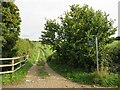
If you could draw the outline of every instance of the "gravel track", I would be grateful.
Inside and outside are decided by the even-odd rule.
[[[50,76],[45,77],[44,79],[39,76],[38,77],[39,69],[42,67],[38,66],[37,65],[38,59],[40,55],[40,52],[38,52],[38,56],[35,63],[30,69],[28,72],[28,73],[24,79],[22,79],[24,80],[18,83],[14,84],[12,84],[7,86],[3,86],[3,88],[85,88],[83,87],[88,88],[92,87],[89,85],[84,85],[73,82],[66,79],[58,74],[50,68],[47,64],[46,62],[44,67],[45,69],[45,70],[48,74]]]

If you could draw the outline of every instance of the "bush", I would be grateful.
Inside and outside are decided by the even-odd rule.
[[[109,63],[109,67],[110,71],[115,72],[120,72],[120,71],[117,70],[120,70],[119,67],[120,69],[120,55],[119,57],[120,53],[120,49],[119,44],[120,46],[120,41],[115,41],[112,43],[107,45],[106,48],[106,56],[107,54],[106,59]]]
[[[99,73],[95,72],[91,73],[93,72],[85,72],[83,71],[79,68],[76,69],[72,67],[70,67],[66,65],[55,62],[57,61],[52,57],[54,56],[50,56],[47,60],[48,65],[54,70],[61,75],[70,80],[77,82],[81,84],[88,84],[93,86],[94,85],[99,86],[112,87],[110,86],[115,87],[117,87],[119,83],[120,79],[119,80],[118,74],[110,73],[110,74],[105,72],[101,72],[101,70]]]
[[[16,44],[13,50],[14,51],[16,52],[16,56],[21,56],[23,54],[30,54],[32,52],[33,46],[34,44],[28,39],[19,39]]]
[[[26,63],[25,66],[22,67],[20,69],[15,72],[13,74],[3,74],[3,75],[0,75],[0,77],[2,77],[2,79],[0,81],[3,85],[14,84],[14,83],[18,83],[19,81],[22,81],[24,77],[27,75],[28,71],[32,66],[34,64],[38,54],[38,51],[39,49],[37,48],[37,50],[36,49],[32,49],[33,50],[33,52],[31,52],[31,55],[29,55],[29,57]],[[2,81],[1,81],[2,80]]]
[[[71,6],[70,7],[70,11],[65,13],[64,16],[62,16],[58,19],[62,22],[58,23],[57,20],[47,20],[45,24],[45,31],[43,31],[43,35],[41,36],[42,42],[42,43],[51,45],[53,50],[55,50],[57,55],[57,57],[59,60],[59,62],[61,62],[64,64],[66,64],[72,67],[79,68],[77,67],[82,68],[86,71],[91,71],[96,69],[96,63],[95,42],[95,38],[98,37],[99,45],[99,63],[102,63],[103,59],[104,49],[105,45],[109,43],[114,39],[109,37],[114,34],[117,29],[113,27],[113,23],[114,21],[108,19],[108,15],[99,10],[96,11],[88,6],[89,5],[85,5],[82,7],[78,5],[73,5]],[[90,42],[92,42],[92,45],[90,45]]]
[[[93,80],[92,80],[94,84],[96,84],[102,86],[118,86],[119,81],[118,80],[118,74],[114,74],[112,73],[108,74],[108,73],[105,74],[101,72],[97,73],[98,72],[94,72],[93,75]]]
[[[0,31],[1,33],[0,38],[0,42],[3,42],[1,43],[0,43],[2,48],[2,57],[6,58],[10,57],[10,58],[14,56],[14,52],[12,50],[15,45],[17,40],[18,40],[20,32],[20,28],[21,20],[18,7],[16,6],[14,2],[3,2],[0,0],[1,1],[0,4],[0,8],[2,8],[2,12],[1,10],[0,15],[2,18],[0,21]]]

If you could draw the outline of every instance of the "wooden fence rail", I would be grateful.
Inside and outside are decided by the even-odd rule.
[[[12,58],[0,58],[0,74],[12,73],[16,71],[22,67],[23,66],[24,66],[28,58],[28,55],[24,55],[24,56]],[[3,71],[3,68],[7,68],[5,67],[10,67],[11,69],[12,70],[7,70]],[[9,62],[9,64],[6,64],[2,62]],[[16,67],[17,65],[17,69]]]

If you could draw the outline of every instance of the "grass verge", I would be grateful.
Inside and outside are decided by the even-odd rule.
[[[37,64],[37,66],[40,66],[38,70],[39,70],[38,76],[39,76],[44,79],[45,78],[48,76],[49,76],[47,72],[45,70],[45,64],[44,60],[40,59],[40,56]]]
[[[37,66],[44,66],[45,63],[44,60],[38,60]]]
[[[97,72],[91,73],[86,72],[79,70],[81,69],[75,69],[68,66],[62,64],[62,65],[57,63],[57,65],[55,60],[50,61],[48,60],[47,62],[50,67],[58,73],[64,77],[72,81],[73,81],[83,84],[94,86],[94,85],[96,86],[111,87],[117,87],[118,85],[119,80],[118,82],[119,77],[118,79],[118,74],[111,73],[109,74],[104,75],[100,74],[99,75],[95,73]]]
[[[29,57],[25,65],[26,66],[24,66],[12,74],[5,74],[1,75],[2,77],[2,81],[1,81],[3,85],[6,85],[19,82],[20,81],[27,75],[27,72],[32,66],[35,61],[35,59],[36,59],[38,54],[38,50],[34,50],[32,54],[31,53],[31,57],[30,55]]]
[[[40,67],[42,68],[39,68],[39,74],[38,75],[42,78],[44,79],[45,78],[49,76],[47,72],[46,72],[44,67]]]

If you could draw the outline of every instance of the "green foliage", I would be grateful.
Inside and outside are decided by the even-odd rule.
[[[53,53],[51,49],[50,51],[51,46],[49,45],[43,44],[40,42],[36,42],[38,49],[39,47],[41,59],[43,60]]]
[[[33,47],[34,46],[36,46],[32,43],[34,42],[32,42],[28,39],[21,39],[17,40],[16,44],[13,50],[14,51],[16,52],[16,56],[20,56],[24,53],[27,54],[31,54]]]
[[[45,51],[46,53],[46,48],[43,52],[43,49],[41,47],[40,49],[41,53],[40,51],[40,56],[38,60],[37,66],[40,66],[38,70],[39,70],[39,71],[38,75],[42,78],[44,78],[48,76],[49,76],[47,72],[45,70],[45,56],[48,56],[46,55]],[[40,44],[41,45],[42,47],[42,44]],[[43,47],[44,47],[45,46],[43,46]],[[42,55],[42,53],[43,53],[43,54]],[[44,54],[45,52],[45,55]]]
[[[45,61],[48,56],[49,58],[49,54],[50,55],[53,53],[50,49],[50,45],[43,44],[40,42],[36,42],[37,48],[39,48],[40,52],[40,56],[38,60],[37,66],[39,66],[38,72],[39,71],[38,75],[42,78],[47,78],[45,77],[49,76],[47,72],[46,73],[45,69],[44,65],[45,67]]]
[[[2,54],[3,52],[2,56],[5,57],[12,57],[14,56],[14,52],[12,52],[12,50],[16,43],[16,40],[18,40],[18,38],[20,30],[20,25],[21,19],[19,14],[19,10],[18,7],[13,3],[15,2],[1,2],[2,6],[2,22],[0,22],[0,26],[2,26],[2,36],[0,36],[0,37],[2,41]]]
[[[45,26],[45,32],[44,30],[41,40],[42,38],[42,43],[48,44],[52,46],[52,49],[56,51],[56,55],[57,54],[55,58],[59,59],[59,62],[61,62],[64,64],[70,65],[70,66],[74,67],[78,67],[82,68],[87,71],[94,70],[95,70],[96,66],[96,62],[95,55],[96,55],[95,50],[95,37],[98,37],[99,47],[99,63],[103,63],[104,59],[103,55],[105,52],[104,46],[113,41],[113,40],[114,39],[109,37],[114,34],[116,30],[117,29],[113,27],[113,23],[115,23],[111,20],[108,20],[108,15],[99,10],[95,11],[94,9],[88,7],[88,5],[85,5],[82,7],[78,5],[72,5],[71,7],[70,5],[70,10],[69,12],[67,11],[64,16],[62,16],[59,18],[61,22],[59,23],[58,24],[56,20],[47,20]],[[88,43],[89,40],[93,42],[93,45],[89,46]]]
[[[38,66],[44,66],[45,64],[44,60],[40,60],[39,58],[37,65]]]
[[[118,74],[112,74],[114,73],[107,74],[109,73],[105,74],[107,73],[100,73],[98,74],[97,72],[91,73],[85,72],[78,68],[77,69],[70,67],[66,65],[57,63],[55,59],[54,58],[50,58],[54,61],[51,62],[50,60],[47,60],[48,65],[55,71],[66,78],[73,81],[77,82],[81,84],[85,84],[93,86],[97,86],[112,87],[117,87],[119,83],[118,79],[119,80],[120,80],[118,76]]]
[[[99,73],[95,72],[94,74],[93,72],[93,79],[92,79],[94,83],[99,85],[102,86],[116,86],[117,87],[119,82],[118,79],[119,81],[118,74],[112,74],[114,73],[107,74]]]
[[[109,70],[113,72],[120,72],[120,55],[119,57],[120,53],[120,46],[119,48],[120,44],[120,41],[114,41],[113,43],[106,45],[106,59],[109,63]]]
[[[29,69],[31,68],[35,61],[37,57],[38,53],[38,52],[35,48],[33,53],[32,51],[31,57],[30,55],[29,57],[25,65],[26,66],[24,66],[12,74],[3,74],[2,77],[2,83],[3,85],[7,85],[12,83],[16,83],[22,80],[27,74]]]
[[[43,67],[39,69],[39,74],[38,74],[41,78],[45,78],[45,77],[49,76],[47,72],[45,71],[44,67]]]

